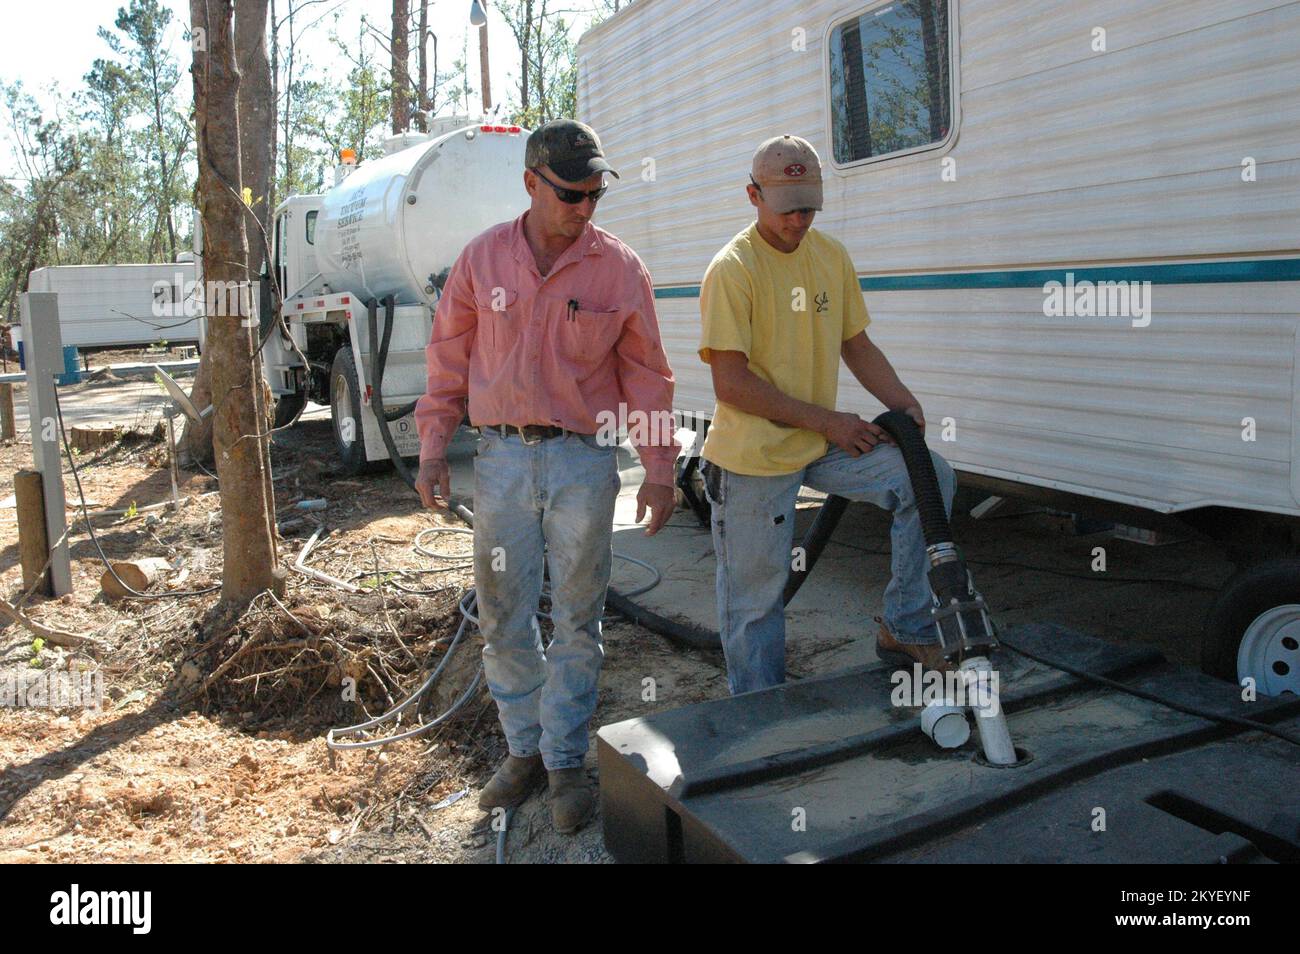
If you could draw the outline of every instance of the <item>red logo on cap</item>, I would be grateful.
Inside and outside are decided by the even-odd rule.
[[[795,163],[787,166],[783,171],[786,176],[794,177],[803,176],[807,171],[805,166],[799,163]]]

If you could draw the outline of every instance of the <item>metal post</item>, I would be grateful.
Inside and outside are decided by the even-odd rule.
[[[27,292],[20,295],[20,309],[26,360],[27,392],[34,465],[42,478],[47,539],[55,544],[49,573],[54,595],[60,596],[72,591],[69,548],[65,538],[66,518],[59,429],[55,403],[55,374],[63,372],[63,356],[56,292]]]
[[[180,501],[178,491],[177,464],[175,450],[175,440],[173,426],[172,408],[168,406],[165,413],[168,447],[169,466],[173,507],[173,512],[180,512]]]

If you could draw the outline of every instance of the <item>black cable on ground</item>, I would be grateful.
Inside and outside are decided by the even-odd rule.
[[[683,623],[671,620],[623,596],[610,587],[606,594],[606,606],[640,626],[666,638],[674,644],[683,648],[715,651],[721,649],[721,638],[717,631],[704,628],[691,623]]]
[[[1165,698],[1161,696],[1064,663],[1043,657],[1022,648],[1008,641],[999,633],[999,644],[1026,658],[1101,686],[1158,704],[1178,712],[1214,722],[1265,733],[1300,747],[1300,737],[1255,720],[1212,712]]]
[[[506,809],[502,827],[498,834],[496,846],[495,860],[496,864],[506,864],[505,851],[508,832],[516,810],[514,807]]]

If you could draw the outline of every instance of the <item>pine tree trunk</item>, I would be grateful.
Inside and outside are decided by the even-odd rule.
[[[409,0],[393,0],[392,29],[392,83],[391,92],[392,132],[397,134],[407,131],[410,123],[410,91],[408,34],[409,26]]]
[[[269,207],[271,147],[276,121],[266,36],[268,0],[235,0],[235,48],[240,77],[238,98],[241,162],[243,186],[252,191],[254,215],[263,228],[257,229],[249,223],[249,280],[256,282],[266,258],[266,247],[269,242],[269,224],[273,210]]]
[[[242,183],[252,192],[254,213],[263,227],[249,230],[248,278],[255,283],[265,261],[267,240],[263,233],[269,234],[273,198],[271,190],[272,143],[276,132],[276,117],[272,106],[275,98],[266,43],[267,0],[235,0],[235,51],[241,76],[238,97]],[[180,442],[181,464],[189,467],[194,461],[207,467],[213,464],[212,421],[210,416],[197,423],[187,419]],[[210,361],[205,348],[191,392],[192,400],[201,408],[211,404],[211,376]]]
[[[266,489],[270,486],[267,438],[257,436],[268,428],[264,388],[255,355],[256,319],[248,320],[252,296],[231,292],[246,285],[244,264],[248,256],[244,206],[239,190],[241,175],[238,99],[239,75],[232,36],[233,0],[191,0],[192,26],[203,31],[203,42],[195,44],[193,75],[199,178],[199,204],[203,230],[203,269],[207,322],[207,347],[213,405],[213,441],[221,494],[224,559],[222,601],[242,606],[265,589],[283,587],[283,574],[278,574],[273,521],[275,506]]]

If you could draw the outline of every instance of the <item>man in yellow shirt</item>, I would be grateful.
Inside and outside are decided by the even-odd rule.
[[[810,227],[823,199],[820,161],[811,144],[797,137],[783,136],[764,141],[754,156],[748,195],[758,219],[716,253],[700,289],[703,326],[699,355],[710,366],[717,402],[702,451],[706,494],[712,504],[719,624],[732,694],[778,685],[785,679],[785,632],[782,593],[791,569],[795,500],[801,486],[877,505],[893,513],[891,579],[886,591],[877,649],[882,658],[944,667],[929,609],[931,602],[920,519],[902,455],[883,430],[851,413],[835,411],[841,358],[858,381],[887,408],[906,411],[924,429],[922,408],[865,330],[870,322],[851,257],[840,242]],[[956,479],[947,462],[931,451],[946,507],[950,510]]]

